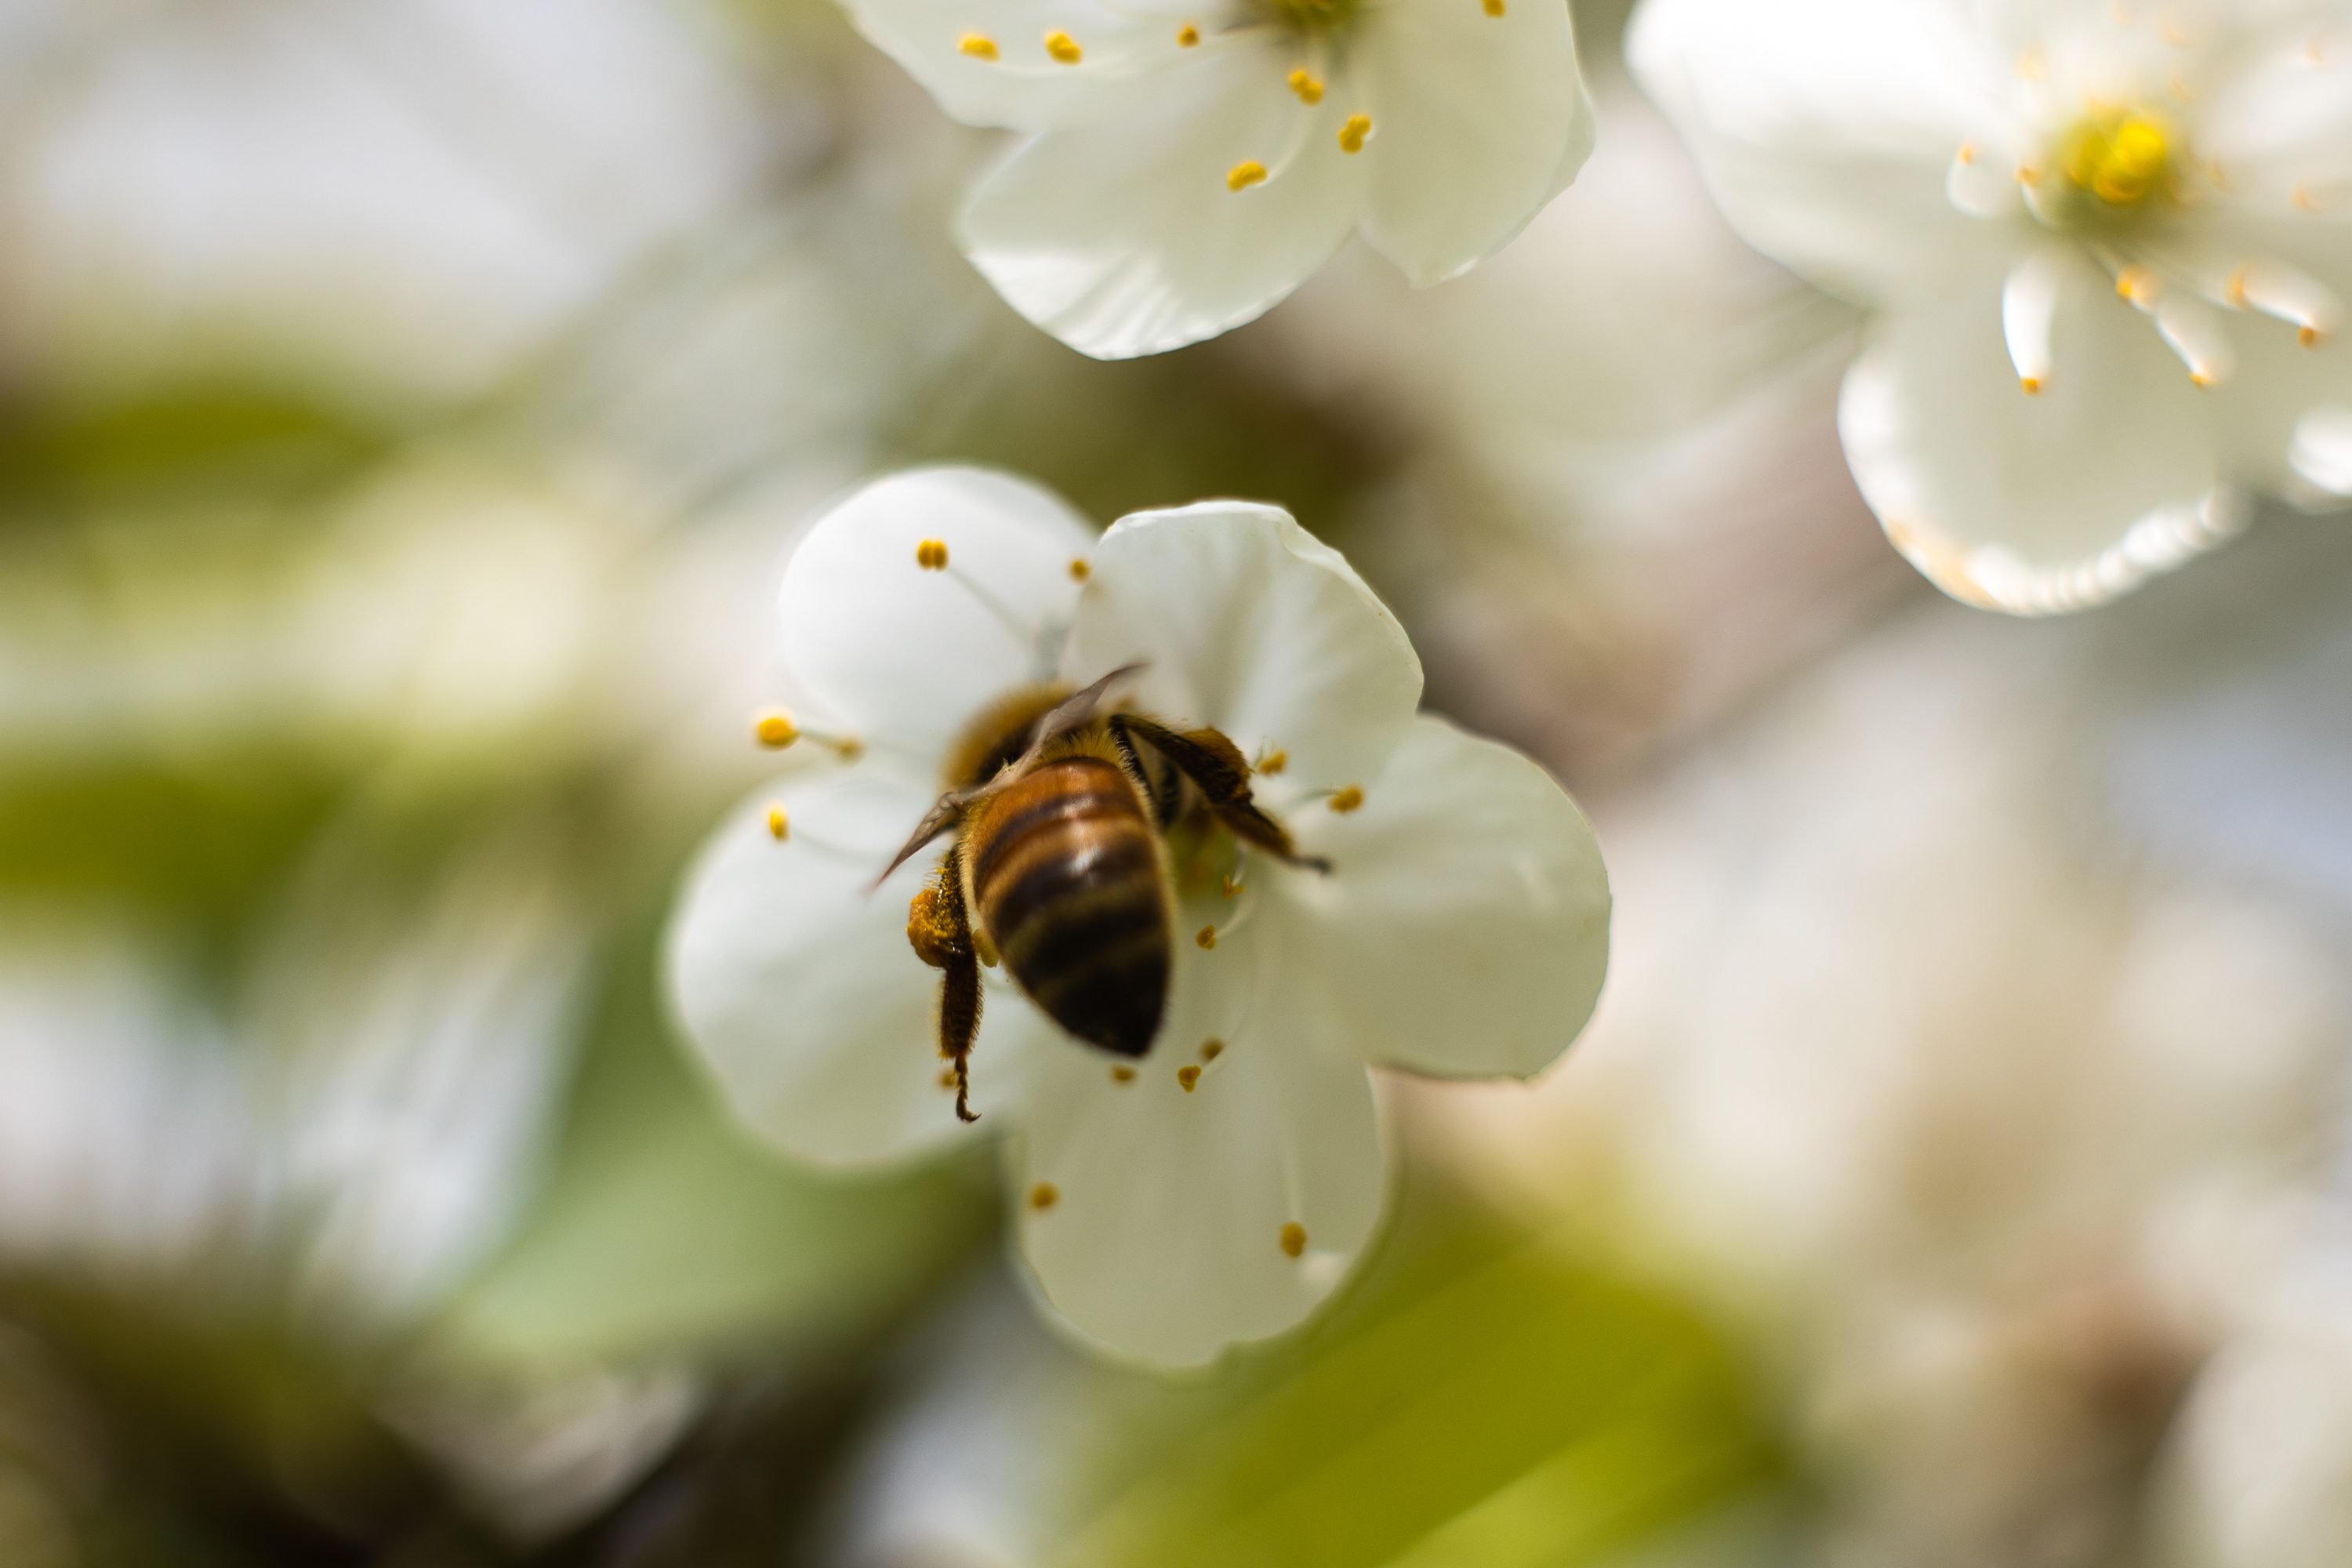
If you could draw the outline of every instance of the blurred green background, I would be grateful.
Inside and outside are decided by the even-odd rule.
[[[2340,612],[2352,542],[2283,519],[2208,569],[2079,625],[2000,623],[1934,599],[1885,547],[1844,477],[1832,418],[1851,319],[1738,246],[1614,60],[1625,5],[1578,6],[1603,149],[1574,191],[1477,275],[1422,296],[1355,253],[1259,325],[1158,361],[1098,365],[1032,331],[992,299],[945,238],[958,187],[990,154],[814,0],[520,0],[509,5],[0,0],[0,1564],[845,1565],[863,1568],[2340,1564],[2352,1549],[2352,1292],[2342,1086],[2352,893],[2352,624]],[[1166,1382],[1094,1363],[1037,1320],[1005,1259],[987,1160],[852,1184],[798,1173],[738,1134],[675,1041],[656,981],[663,921],[686,858],[763,766],[742,724],[762,689],[768,591],[802,524],[863,476],[934,458],[1030,472],[1097,516],[1227,493],[1278,500],[1354,557],[1415,632],[1437,706],[1542,757],[1595,812],[1621,898],[1617,970],[1593,1036],[1537,1087],[1384,1086],[1403,1172],[1391,1230],[1334,1313],[1213,1376]]]

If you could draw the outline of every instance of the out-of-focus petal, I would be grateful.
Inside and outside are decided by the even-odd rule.
[[[1095,573],[1072,629],[1066,665],[1071,679],[1084,681],[1126,663],[1145,661],[1136,691],[1144,708],[1165,718],[1215,725],[1252,758],[1286,752],[1288,781],[1317,787],[1342,787],[1376,774],[1411,725],[1422,686],[1421,666],[1402,626],[1340,555],[1314,539],[1279,508],[1240,502],[1208,502],[1187,508],[1135,514],[1114,525],[1095,554]]]
[[[1076,350],[1107,360],[1155,353],[1201,341],[1255,319],[1280,300],[1331,256],[1356,222],[1370,156],[1344,153],[1339,136],[1349,110],[1336,85],[1314,107],[1302,103],[1287,83],[1295,55],[1273,42],[1234,41],[1140,89],[1116,121],[1048,133],[1020,147],[978,187],[961,218],[962,247],[1004,299],[1030,321]]]
[[[929,90],[947,113],[968,124],[1035,132],[1110,115],[1137,90],[1159,90],[1152,78],[1171,68],[1184,68],[1199,57],[1177,42],[1179,26],[1202,18],[1162,4],[1109,6],[1094,0],[851,0],[849,12],[856,28]],[[1066,40],[1057,55],[1046,40]]]
[[[2037,396],[2026,394],[2003,343],[2000,279],[1956,291],[1948,301],[1895,311],[1881,319],[1847,377],[1840,414],[1846,453],[1859,484],[1895,544],[1939,586],[1966,602],[2026,615],[2080,609],[2113,597],[2231,537],[2240,519],[2219,485],[2210,406],[2148,322],[2084,266],[2061,294],[2052,329],[2052,376]]]
[[[816,524],[794,552],[780,589],[781,652],[793,681],[865,744],[931,780],[961,727],[993,699],[1047,677],[1080,590],[1071,566],[1093,547],[1096,536],[1084,521],[1049,490],[985,469],[942,468],[913,470],[875,482],[843,502]],[[946,546],[945,570],[925,569],[917,552],[927,540]]]
[[[1570,18],[1563,0],[1518,0],[1496,16],[1472,0],[1458,3],[1400,5],[1367,16],[1361,43],[1365,64],[1358,83],[1375,128],[1362,157],[1369,167],[1369,205],[1362,223],[1366,237],[1419,286],[1456,277],[1515,237],[1549,198],[1572,181],[1593,145],[1593,121],[1580,73]]]

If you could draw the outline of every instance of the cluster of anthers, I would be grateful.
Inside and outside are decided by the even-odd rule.
[[[2013,210],[2012,187],[2042,227],[2074,241],[2111,279],[2118,297],[2142,312],[2200,389],[2223,385],[2238,369],[2222,312],[2260,314],[2285,324],[2305,349],[2321,347],[2338,328],[2343,306],[2327,286],[2278,256],[2217,245],[2201,219],[2224,202],[2242,211],[2274,203],[2279,216],[2318,214],[2330,196],[2308,178],[2274,191],[2245,188],[2218,157],[2200,155],[2191,129],[2204,91],[2185,62],[2167,71],[2162,89],[2117,103],[2089,98],[2070,112],[2048,113],[2039,106],[2051,69],[2041,50],[2028,49],[2015,63],[2021,92],[2036,106],[2032,117],[2055,128],[2026,139],[2027,152],[2003,171],[1972,141],[1957,150],[1949,183],[1952,201],[1964,211],[1985,217]],[[2046,256],[2033,256],[2016,266],[2004,294],[2004,330],[2023,392],[2039,396],[2053,375],[2053,330],[2061,295],[2061,279]],[[2300,50],[2305,69],[2332,68],[2323,40],[2314,38]],[[2188,51],[2199,41],[2172,23],[2160,35],[2170,48]]]
[[[1244,13],[1207,27],[1192,18],[1179,23],[1154,52],[1202,50],[1260,39],[1275,29],[1292,39],[1298,60],[1282,79],[1282,89],[1309,110],[1322,105],[1334,79],[1346,80],[1340,68],[1344,37],[1359,12],[1362,0],[1266,0]],[[1094,55],[1066,28],[1045,30],[1039,42],[1043,64],[1024,64],[1006,58],[1004,47],[993,35],[976,31],[962,31],[956,43],[960,54],[1017,72],[1042,72],[1093,65],[1115,70],[1134,65],[1131,54]],[[1288,147],[1269,152],[1271,160],[1250,157],[1234,163],[1224,173],[1225,188],[1237,195],[1267,184],[1295,159],[1311,130],[1311,121],[1301,116]],[[1339,149],[1349,156],[1362,153],[1375,132],[1374,116],[1364,108],[1353,108],[1334,132]],[[1485,15],[1497,19],[1507,15],[1508,0],[1477,0]]]

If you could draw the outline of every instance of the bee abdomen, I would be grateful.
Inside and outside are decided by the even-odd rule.
[[[1017,982],[1045,1012],[1075,1037],[1114,1053],[1137,1057],[1148,1052],[1164,1011],[1171,963],[1171,927],[1152,829],[1129,784],[1114,764],[1095,758],[1073,758],[1042,767],[997,800],[973,846],[973,893],[982,924]]]

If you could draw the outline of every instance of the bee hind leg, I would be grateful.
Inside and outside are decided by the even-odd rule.
[[[959,850],[950,848],[931,882],[918,892],[910,904],[908,931],[909,942],[924,963],[941,971],[939,1049],[942,1058],[952,1062],[957,1090],[956,1111],[960,1121],[975,1122],[980,1117],[970,1109],[969,1063],[981,1021],[982,1000],[979,956],[964,900]]]
[[[1123,752],[1132,756],[1135,742],[1145,744],[1198,788],[1210,812],[1238,838],[1286,863],[1327,874],[1332,869],[1329,860],[1299,854],[1286,828],[1255,802],[1249,782],[1250,767],[1230,738],[1212,728],[1181,731],[1134,714],[1114,715],[1108,723]]]

